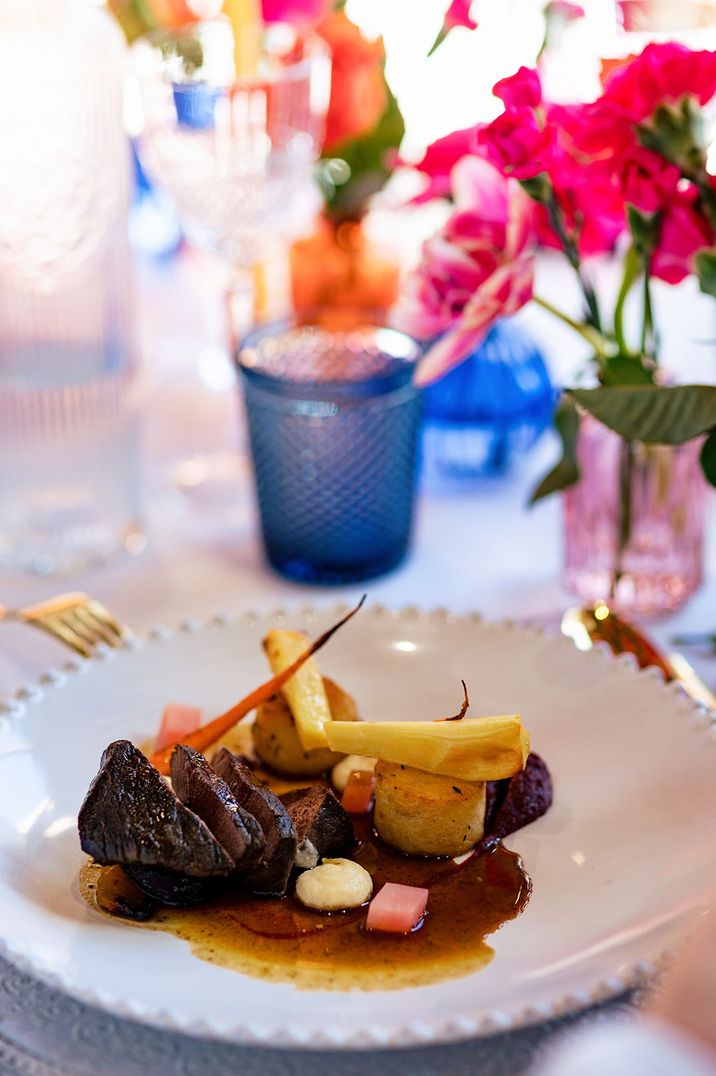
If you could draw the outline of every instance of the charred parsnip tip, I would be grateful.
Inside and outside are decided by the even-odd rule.
[[[325,645],[335,633],[361,609],[366,600],[367,595],[363,595],[358,605],[320,636],[288,667],[253,691],[228,711],[184,738],[180,742],[199,751],[204,752],[239,721],[248,715],[259,705],[277,693],[308,659]],[[170,758],[177,743],[173,743],[153,754],[150,761],[163,775],[168,776],[170,772]]]
[[[518,715],[463,719],[454,721],[418,721],[363,723],[332,722],[324,727],[330,748],[348,754],[362,754],[437,774],[472,781],[488,781],[511,777],[523,770],[529,751],[529,737]]]

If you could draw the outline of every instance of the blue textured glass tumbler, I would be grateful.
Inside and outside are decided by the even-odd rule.
[[[296,581],[323,584],[347,584],[380,575],[397,566],[406,554],[410,538],[415,490],[417,437],[420,417],[420,395],[411,382],[419,349],[412,339],[397,331],[375,326],[343,331],[284,323],[260,328],[247,337],[237,356],[245,397],[264,545],[269,562],[278,572]]]

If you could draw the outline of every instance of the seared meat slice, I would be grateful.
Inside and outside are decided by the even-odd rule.
[[[548,810],[552,803],[553,791],[550,773],[543,759],[534,753],[530,753],[523,771],[510,778],[506,793],[496,809],[489,825],[489,835],[502,838],[520,829],[541,816]]]
[[[214,770],[200,753],[185,745],[178,745],[171,756],[171,777],[174,790],[181,801],[204,821],[232,858],[236,864],[247,865],[258,861],[266,845],[262,829],[256,818],[239,804],[227,784]]]
[[[317,865],[320,859],[329,854],[349,848],[355,841],[353,826],[349,816],[330,789],[322,784],[292,791],[280,797],[292,820],[296,830],[298,845],[295,858],[295,867],[308,869]]]
[[[78,824],[82,849],[102,865],[119,864],[123,866],[139,864],[202,878],[228,875],[234,866],[234,861],[200,818],[180,802],[172,790],[144,755],[127,740],[119,740],[109,745],[103,754],[99,772],[92,782],[80,810]]]
[[[157,867],[136,864],[126,864],[122,868],[134,885],[154,900],[162,904],[179,907],[197,905],[208,899],[215,891],[219,883],[217,879],[195,877]]]
[[[242,807],[256,818],[263,831],[265,842],[264,852],[258,864],[244,868],[242,864],[238,865],[237,875],[245,885],[257,894],[279,896],[285,894],[297,847],[296,830],[287,810],[276,795],[259,784],[248,767],[224,747],[214,758],[212,766],[228,785],[234,797]]]

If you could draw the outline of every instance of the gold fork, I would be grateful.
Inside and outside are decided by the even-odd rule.
[[[129,629],[115,618],[103,604],[82,592],[71,592],[28,607],[12,610],[0,604],[0,620],[9,620],[27,623],[48,633],[84,657],[90,657],[95,647],[102,643],[114,648],[121,646],[123,640],[131,636]]]
[[[561,625],[562,633],[570,638],[580,650],[588,650],[597,642],[606,642],[615,655],[628,652],[633,654],[640,668],[655,666],[661,669],[667,681],[677,681],[692,698],[716,713],[716,696],[698,676],[696,672],[681,653],[663,654],[646,634],[625,619],[617,615],[603,600],[592,607],[571,608],[565,612]]]

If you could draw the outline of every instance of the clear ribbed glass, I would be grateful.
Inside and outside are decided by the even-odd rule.
[[[0,0],[0,20],[3,49],[0,61],[0,453],[0,560],[13,567],[45,573],[76,571],[109,558],[123,548],[137,547],[139,506],[137,471],[136,369],[127,224],[129,188],[128,146],[123,124],[123,40],[110,15],[82,0]]]

